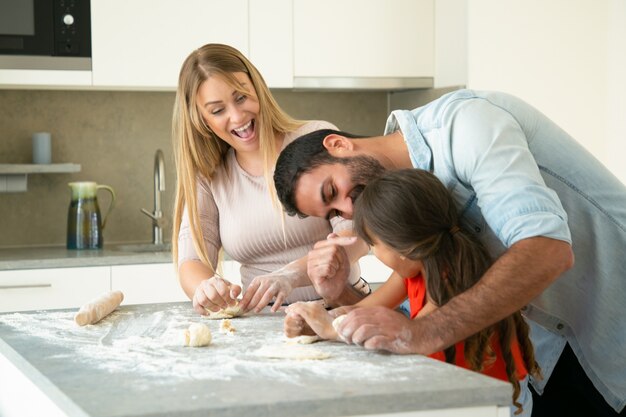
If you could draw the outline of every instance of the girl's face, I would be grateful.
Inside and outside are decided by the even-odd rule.
[[[393,249],[382,242],[377,237],[373,237],[373,241],[372,252],[378,259],[401,276],[401,277],[406,278],[414,277],[423,272],[423,263],[420,261],[412,260],[404,257]]]
[[[210,129],[219,137],[239,152],[254,151],[258,150],[259,144],[257,119],[259,112],[258,98],[248,75],[242,72],[233,74],[241,84],[249,93],[242,94],[234,89],[221,76],[211,76],[201,84],[196,97],[196,103],[203,118]]]

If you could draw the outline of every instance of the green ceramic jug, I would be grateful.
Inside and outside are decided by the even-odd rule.
[[[106,221],[114,205],[115,199],[115,192],[110,186],[104,185],[100,185],[95,182],[87,181],[67,183],[71,190],[71,201],[68,214],[67,235],[67,249],[101,249],[103,246],[103,239],[102,232],[106,224]],[[103,219],[99,209],[97,197],[97,192],[102,189],[106,190],[111,193],[111,198],[108,209]]]

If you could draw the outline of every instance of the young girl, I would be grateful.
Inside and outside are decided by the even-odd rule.
[[[379,289],[356,305],[360,307],[386,306],[394,309],[408,296],[411,319],[424,315],[445,304],[453,297],[473,286],[491,265],[492,261],[485,247],[459,224],[456,207],[447,189],[435,176],[426,171],[414,169],[388,171],[368,184],[355,202],[353,224],[356,234],[370,245],[375,256],[395,272]],[[512,315],[431,357],[510,382],[513,386],[513,404],[517,407],[516,414],[530,415],[533,400],[527,387],[528,373],[539,377],[540,371],[534,357],[533,347],[528,335],[528,327],[519,311]],[[325,338],[340,339],[331,324],[332,317],[322,309],[307,303],[299,303],[287,308],[286,332],[289,336],[294,334],[287,321],[296,322],[301,317],[319,335]]]

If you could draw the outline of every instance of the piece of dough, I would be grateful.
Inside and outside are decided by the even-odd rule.
[[[272,345],[270,346],[265,346],[257,350],[253,354],[256,356],[273,359],[312,360],[319,360],[328,359],[331,355],[323,351],[306,346],[292,345]]]
[[[234,334],[236,330],[236,328],[232,326],[230,319],[223,319],[220,323],[220,333],[227,334]]]
[[[205,308],[208,314],[207,318],[215,320],[216,319],[228,319],[241,316],[244,312],[242,308],[237,303],[236,305],[227,307],[216,312],[211,311]]]
[[[344,315],[341,315],[335,318],[332,323],[332,326],[336,332],[339,339],[345,341],[345,338],[341,335],[339,331],[337,330],[339,326],[343,321],[346,317],[345,313]]]
[[[184,330],[184,345],[192,347],[200,347],[207,346],[211,343],[212,337],[210,330],[207,326],[201,323],[195,323],[190,325],[188,329]]]
[[[322,339],[317,335],[301,335],[299,336],[286,338],[285,342],[290,345],[305,344],[312,344]]]
[[[83,326],[89,324],[95,324],[112,312],[120,305],[124,297],[122,291],[111,291],[96,298],[81,307],[74,318],[75,321],[78,325]]]

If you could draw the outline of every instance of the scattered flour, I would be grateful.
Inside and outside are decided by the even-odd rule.
[[[326,378],[334,380],[403,381],[407,378],[398,374],[398,367],[427,366],[416,356],[391,355],[367,351],[357,346],[325,341],[316,343],[316,348],[329,357],[325,361],[309,361],[263,358],[253,353],[261,348],[266,351],[288,349],[282,330],[282,315],[269,313],[244,317],[232,320],[237,329],[236,333],[220,333],[219,322],[206,320],[196,314],[188,305],[161,305],[140,308],[122,307],[97,324],[78,328],[73,320],[74,311],[48,311],[0,314],[0,330],[5,334],[7,328],[23,337],[32,337],[40,339],[38,343],[55,346],[59,356],[110,372],[130,372],[156,376],[164,381],[181,380],[209,380],[226,381],[249,377],[280,380],[303,385],[312,378]],[[214,335],[211,345],[202,349],[189,349],[180,345],[180,333],[194,323],[205,323]]]

